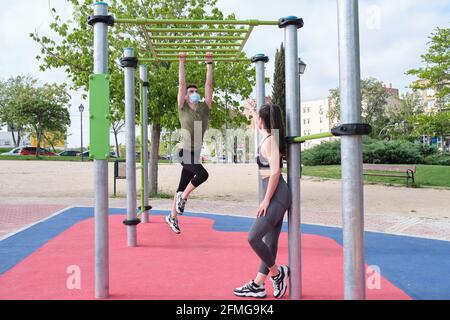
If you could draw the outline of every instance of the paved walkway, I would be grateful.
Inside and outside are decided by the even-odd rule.
[[[2,161],[0,168],[0,237],[16,229],[36,221],[64,207],[82,205],[93,206],[93,171],[92,162],[84,162]],[[407,188],[399,186],[364,185],[365,211],[365,226],[367,230],[418,236],[450,241],[450,190],[425,188]],[[198,212],[211,212],[247,216],[253,216],[257,207],[257,177],[255,164],[206,164],[210,177],[207,182],[198,189],[188,203],[187,209]],[[341,188],[340,181],[304,177],[301,184],[302,221],[306,223],[333,226],[341,226]],[[167,194],[173,194],[177,185],[181,168],[178,164],[159,166],[159,190]],[[110,207],[125,207],[125,180],[118,180],[119,197],[110,199]],[[171,209],[171,199],[151,199],[150,202],[155,209]],[[111,162],[109,174],[109,190],[112,195],[113,175],[113,166]]]

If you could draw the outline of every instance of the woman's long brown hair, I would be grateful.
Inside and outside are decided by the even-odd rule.
[[[285,127],[281,109],[278,105],[270,104],[265,104],[260,108],[259,112],[259,116],[263,121],[266,129],[269,134],[272,134],[272,130],[278,130],[279,134],[278,141],[280,155],[284,158],[286,157],[286,150],[285,131]]]

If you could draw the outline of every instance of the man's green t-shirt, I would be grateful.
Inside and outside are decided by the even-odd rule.
[[[183,130],[183,149],[193,151],[200,151],[202,147],[204,134],[208,127],[209,118],[210,112],[208,105],[204,102],[199,102],[199,103],[195,111],[189,107],[188,103],[185,101],[182,108],[179,108],[179,116],[182,132]]]

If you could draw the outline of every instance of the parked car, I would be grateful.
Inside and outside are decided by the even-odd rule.
[[[3,153],[0,155],[36,155],[36,152],[37,148],[35,147],[18,147],[9,151],[9,152]],[[40,148],[39,151],[39,155],[46,156],[57,156],[57,154],[49,150],[44,148]]]
[[[89,151],[86,151],[81,154],[78,155],[88,158],[90,155]],[[116,152],[112,151],[111,153],[110,151],[110,158],[118,158]]]
[[[72,150],[68,150],[61,152],[57,155],[62,156],[78,156],[80,155],[80,151]]]
[[[1,155],[19,155],[19,153],[22,148],[23,147],[18,147],[16,148],[15,148],[7,152],[1,153]]]
[[[36,155],[37,148],[35,147],[21,147],[18,153],[20,155]],[[46,156],[56,156],[57,154],[49,150],[44,148],[40,148],[39,151],[39,155]]]

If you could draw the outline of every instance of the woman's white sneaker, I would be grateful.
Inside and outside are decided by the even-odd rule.
[[[241,287],[234,289],[234,293],[236,296],[243,297],[264,298],[266,297],[266,291],[264,285],[264,284],[257,285],[253,280]]]
[[[182,196],[183,192],[179,191],[181,192],[177,192],[176,197],[176,210],[178,214],[182,215],[184,212],[185,206],[187,199],[182,198]]]
[[[174,233],[179,234],[181,232],[179,227],[178,224],[178,220],[176,218],[172,218],[170,214],[165,217],[166,224],[167,223]]]
[[[281,299],[285,294],[287,290],[287,282],[289,275],[289,270],[288,266],[283,265],[278,267],[279,273],[278,275],[274,277],[270,277],[272,281],[274,289],[274,297],[278,299]]]

